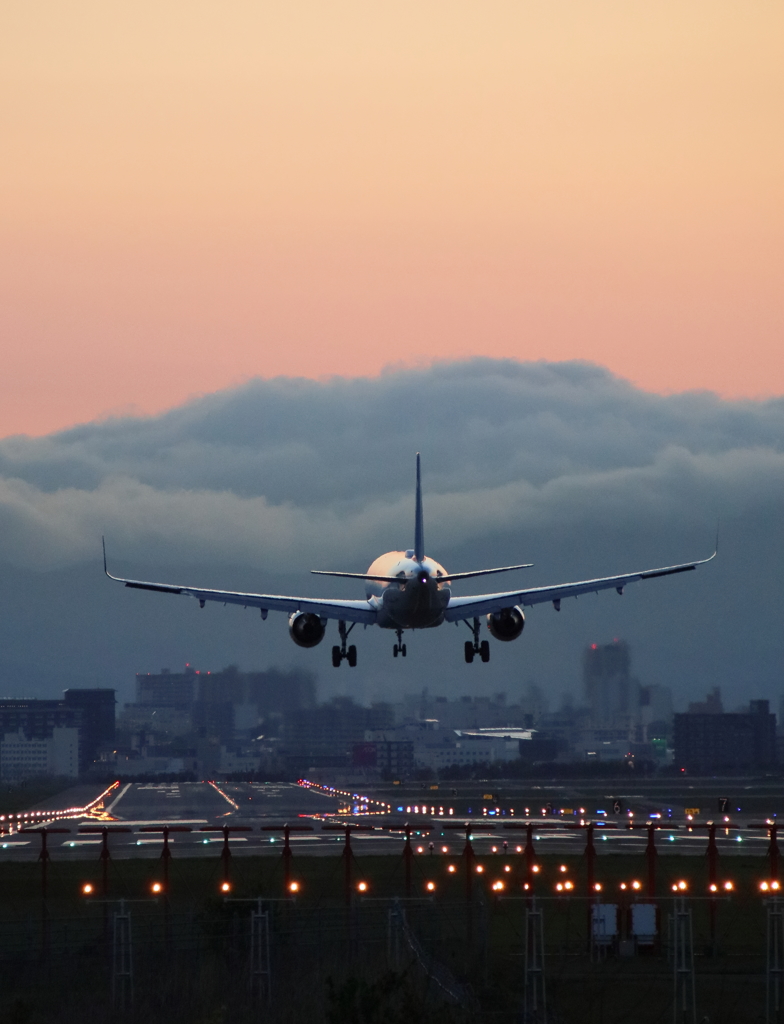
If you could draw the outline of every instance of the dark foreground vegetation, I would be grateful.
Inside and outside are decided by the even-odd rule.
[[[43,902],[41,864],[0,864],[0,1023],[12,1024],[97,1024],[110,1021],[179,1024],[242,1024],[246,1022],[352,1024],[442,1024],[523,1020],[526,900],[522,891],[522,856],[478,858],[469,901],[463,859],[423,853],[413,860],[410,899],[405,898],[405,868],[401,857],[366,857],[349,865],[339,856],[296,857],[290,878],[301,886],[295,898],[285,897],[282,861],[272,857],[232,857],[229,893],[220,894],[225,869],[218,859],[170,860],[168,893],[153,896],[151,886],[163,882],[163,862],[151,858],[110,863],[108,902],[102,902],[99,862],[50,863]],[[689,880],[686,900],[693,913],[697,1022],[744,1024],[766,1020],[766,906],[757,888],[767,864],[758,858],[723,857],[721,880],[732,879],[734,892],[716,900],[713,933],[705,858],[659,856],[657,868],[662,941],[649,951],[623,957],[615,945],[605,952],[589,949],[586,896],[555,897],[557,880],[573,879],[575,894],[585,891],[584,859],[540,857],[536,902],[543,909],[547,1020],[556,1024],[650,1024],[673,1021],[673,969],[665,924],[675,904],[669,886],[678,879]],[[600,856],[595,867],[605,902],[620,902],[619,882],[645,877],[642,857]],[[132,977],[118,975],[120,946],[115,913],[129,910]],[[81,895],[85,882],[97,886],[94,896]]]

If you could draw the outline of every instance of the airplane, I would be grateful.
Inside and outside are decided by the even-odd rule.
[[[416,455],[415,537],[413,549],[388,552],[375,559],[365,573],[312,570],[313,574],[365,581],[366,600],[323,599],[226,591],[124,579],[108,573],[105,540],[103,545],[104,571],[109,578],[135,589],[186,596],[198,601],[202,609],[208,600],[257,608],[265,621],[270,610],[288,612],[290,637],[299,647],[312,648],[323,642],[328,620],[337,620],[340,644],[332,647],[332,665],[338,668],[345,659],[351,668],[357,665],[357,647],[346,642],[356,624],[393,630],[397,636],[392,655],[406,657],[407,651],[403,631],[437,627],[445,622],[466,623],[473,637],[464,644],[465,663],[472,663],[477,654],[484,664],[490,660],[489,641],[480,639],[481,617],[485,617],[488,631],[497,641],[508,642],[519,638],[525,626],[524,607],[549,602],[560,612],[562,599],[614,588],[620,596],[628,583],[690,571],[716,557],[719,545],[710,557],[677,565],[583,581],[473,596],[453,596],[451,584],[467,579],[528,568],[533,563],[452,574],[425,553],[420,454]]]

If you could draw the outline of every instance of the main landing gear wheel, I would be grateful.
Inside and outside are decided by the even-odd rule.
[[[489,662],[490,658],[490,649],[488,640],[479,641],[480,621],[478,618],[474,618],[472,623],[466,622],[473,635],[473,641],[465,641],[464,654],[466,663],[471,664],[477,654],[483,663]]]
[[[397,630],[397,643],[393,647],[393,656],[397,658],[399,653],[402,657],[406,657],[407,652],[406,645],[402,641],[402,630]]]
[[[332,663],[333,667],[338,668],[344,659],[348,661],[349,667],[356,667],[357,661],[357,651],[356,646],[352,645],[347,647],[346,643],[347,637],[354,625],[354,622],[347,629],[345,621],[339,619],[339,631],[341,644],[332,647]]]

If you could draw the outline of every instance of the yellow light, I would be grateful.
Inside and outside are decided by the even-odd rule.
[[[768,891],[769,887],[769,884],[764,881],[760,883],[759,887],[761,891]]]
[[[522,851],[522,847],[518,845],[516,848],[516,852],[519,853],[523,852]]]
[[[635,880],[632,883],[632,887],[634,890],[638,890],[641,888],[641,884],[639,881]]]
[[[523,889],[527,891],[530,889],[530,884],[526,882],[523,886]]]
[[[442,846],[442,853],[447,853],[448,851],[448,847],[446,846]]]
[[[594,890],[598,892],[602,891],[602,884],[598,882],[594,884]]]
[[[679,891],[684,891],[688,888],[687,883],[686,881],[682,880],[677,883],[677,887]]]
[[[556,886],[556,890],[560,892],[564,889],[563,883],[557,883]]]
[[[711,883],[709,886],[709,890],[712,892],[717,892],[718,888],[718,887],[715,883]]]
[[[424,852],[424,848],[422,846],[418,846],[416,852],[421,854],[422,853]]]
[[[455,865],[451,864],[450,864],[447,869],[449,873],[455,873],[456,869]]]
[[[570,881],[566,881],[564,884],[564,889],[568,891],[569,891],[573,890],[574,886],[574,884]]]
[[[492,849],[492,853],[497,853],[498,851],[496,846],[494,846],[490,849]]]
[[[220,890],[225,893],[230,891],[231,887],[230,883],[227,881],[221,882]]]
[[[480,864],[476,866],[476,872],[480,874],[484,872],[484,866]]]
[[[511,866],[509,865],[504,865],[504,869],[503,870],[508,873],[509,872],[511,871]]]
[[[85,895],[91,895],[94,891],[94,886],[90,883],[85,883],[82,887],[82,893]]]
[[[677,892],[678,890],[678,885],[673,883],[671,887],[671,888],[673,892]]]
[[[158,882],[154,882],[151,886],[151,891],[156,894],[162,893],[162,885]]]
[[[494,883],[492,888],[496,891],[502,891],[504,888],[504,882],[499,880]]]
[[[533,865],[532,870],[533,873],[539,873],[541,869],[539,865]]]
[[[775,891],[779,891],[780,885],[778,881],[772,881],[770,885],[771,890]]]
[[[297,881],[292,881],[289,885],[289,891],[294,894],[300,890],[300,885]]]
[[[725,881],[724,886],[725,891],[733,891],[734,889],[734,883],[731,881]]]
[[[621,883],[620,885],[620,889],[625,891],[627,888],[627,887],[626,883]]]
[[[357,884],[358,891],[363,892],[367,891],[368,887],[367,883],[363,881],[362,881]]]
[[[427,891],[432,892],[434,891],[436,887],[434,882],[433,881],[429,881],[426,883],[426,887]]]
[[[561,866],[560,864],[559,871],[562,873],[566,873],[567,869],[567,866],[562,864]]]

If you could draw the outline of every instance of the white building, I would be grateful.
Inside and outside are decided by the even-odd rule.
[[[38,775],[50,775],[76,778],[79,774],[79,732],[78,728],[54,727],[51,737],[44,739],[28,739],[22,729],[15,733],[6,733],[0,741],[0,777],[5,781],[21,781]]]

